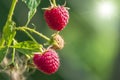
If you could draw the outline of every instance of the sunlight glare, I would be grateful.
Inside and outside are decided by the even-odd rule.
[[[114,11],[114,7],[113,4],[112,4],[108,2],[103,2],[105,3],[101,3],[99,6],[99,10],[98,8],[99,12],[99,14],[102,16],[112,16]]]

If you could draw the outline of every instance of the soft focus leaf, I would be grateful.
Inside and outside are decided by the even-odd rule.
[[[34,10],[30,10],[28,14],[28,20],[30,21],[36,12],[36,9],[32,9]]]
[[[25,4],[26,2],[27,7],[31,10],[36,9],[38,5],[39,5],[41,0],[22,0]]]
[[[18,43],[13,47],[15,48],[20,52],[24,54],[32,54],[34,52],[40,52],[40,50],[42,47],[42,45],[38,44],[34,43],[36,42],[30,41],[26,41]]]
[[[27,6],[28,7],[30,11],[28,13],[28,23],[30,21],[36,12],[37,8],[40,3],[41,0],[22,0]]]

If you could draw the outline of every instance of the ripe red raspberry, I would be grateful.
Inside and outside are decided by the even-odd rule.
[[[60,65],[59,58],[58,54],[54,51],[54,50],[50,49],[46,51],[42,54],[38,53],[34,54],[33,61],[37,68],[41,71],[47,74],[51,74],[55,73],[58,69]]]
[[[53,6],[55,7],[51,7],[45,10],[44,15],[44,17],[48,25],[51,29],[59,31],[63,30],[63,27],[64,29],[67,24],[69,19],[69,13],[67,9],[63,6]]]

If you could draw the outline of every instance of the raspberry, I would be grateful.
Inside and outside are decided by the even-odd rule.
[[[60,65],[59,58],[58,54],[54,51],[54,50],[50,49],[46,51],[42,54],[38,53],[34,54],[33,61],[37,68],[41,71],[47,74],[51,74],[55,73],[58,69]]]
[[[64,39],[58,34],[54,34],[52,38],[53,40],[53,44],[51,48],[57,50],[58,49],[62,49],[64,46]]]
[[[49,7],[49,8],[45,10],[44,15],[44,17],[48,25],[51,29],[59,31],[63,30],[63,27],[64,29],[67,24],[69,19],[69,13],[67,9],[63,6],[55,6],[53,7]]]

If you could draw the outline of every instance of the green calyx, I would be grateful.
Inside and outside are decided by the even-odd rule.
[[[50,5],[52,6],[45,8],[41,8],[44,10],[51,10],[53,8],[57,7],[56,0],[48,0],[50,1]]]
[[[57,7],[56,0],[51,0],[53,1],[50,0],[50,3],[52,7]]]

